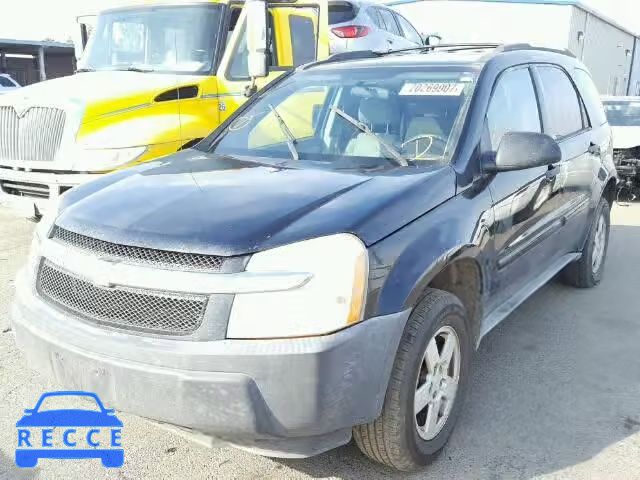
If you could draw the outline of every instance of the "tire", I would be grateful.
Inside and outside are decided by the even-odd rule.
[[[606,198],[602,198],[596,210],[593,223],[590,227],[588,237],[582,252],[581,259],[568,265],[563,271],[561,275],[562,281],[567,284],[579,288],[592,288],[600,284],[603,277],[609,240],[610,226],[610,206]],[[600,250],[597,245],[602,245],[602,249],[600,253],[600,261],[596,263],[595,258]],[[600,229],[604,229],[602,238],[600,236]]]
[[[359,449],[371,459],[401,471],[414,471],[432,462],[446,443],[455,425],[467,388],[473,347],[466,319],[465,309],[457,297],[444,291],[428,289],[422,299],[409,318],[399,345],[386,394],[381,416],[371,423],[354,427],[353,435]],[[413,414],[418,387],[438,384],[439,377],[428,373],[427,347],[434,338],[447,343],[449,338],[457,340],[458,348],[458,360],[454,361],[456,353],[452,355],[451,365],[447,369],[447,375],[453,373],[457,364],[458,379],[457,387],[450,403],[441,400],[442,415],[435,415],[442,423],[439,429],[432,430],[433,438],[419,432],[419,424],[424,420],[427,427],[431,405],[427,405],[418,415]],[[444,345],[436,342],[438,354],[444,353]],[[444,359],[440,356],[432,358]]]

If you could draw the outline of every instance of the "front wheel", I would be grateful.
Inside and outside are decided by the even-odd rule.
[[[602,198],[599,204],[585,245],[583,249],[581,259],[567,266],[562,273],[562,278],[565,283],[580,288],[592,288],[598,285],[602,281],[605,264],[609,241],[610,227],[610,205],[606,199]]]
[[[372,423],[355,427],[353,433],[356,443],[362,452],[372,459],[402,471],[412,471],[430,463],[445,445],[455,425],[466,389],[472,352],[472,342],[468,332],[465,309],[456,297],[444,291],[430,289],[410,317],[402,337],[394,364],[381,416]]]

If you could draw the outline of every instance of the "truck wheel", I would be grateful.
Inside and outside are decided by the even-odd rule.
[[[381,416],[372,423],[354,427],[353,434],[357,445],[364,454],[376,461],[402,471],[412,471],[430,463],[446,443],[455,425],[467,387],[471,357],[473,349],[463,305],[455,296],[444,291],[429,289],[410,317],[404,331],[394,363]]]
[[[605,264],[609,240],[610,226],[610,207],[606,198],[602,198],[599,204],[585,245],[583,250],[581,259],[567,266],[563,271],[561,277],[564,283],[579,288],[592,288],[598,285],[602,280]]]

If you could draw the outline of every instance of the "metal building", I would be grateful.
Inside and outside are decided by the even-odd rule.
[[[640,45],[637,35],[577,0],[392,0],[385,2],[409,18],[423,34],[440,34],[444,43],[453,42],[530,43],[536,45],[570,50],[588,66],[601,93],[612,95],[640,95]]]
[[[48,41],[36,41],[5,39],[0,39],[0,73],[9,73],[19,84],[23,86],[49,79],[72,74],[75,69],[75,50],[73,44]]]

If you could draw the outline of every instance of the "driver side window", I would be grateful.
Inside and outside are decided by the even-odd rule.
[[[496,152],[505,133],[514,131],[521,132],[532,132],[541,133],[542,129],[538,104],[529,68],[525,67],[507,71],[502,74],[498,80],[493,93],[487,113],[485,127],[488,140],[487,150]]]

